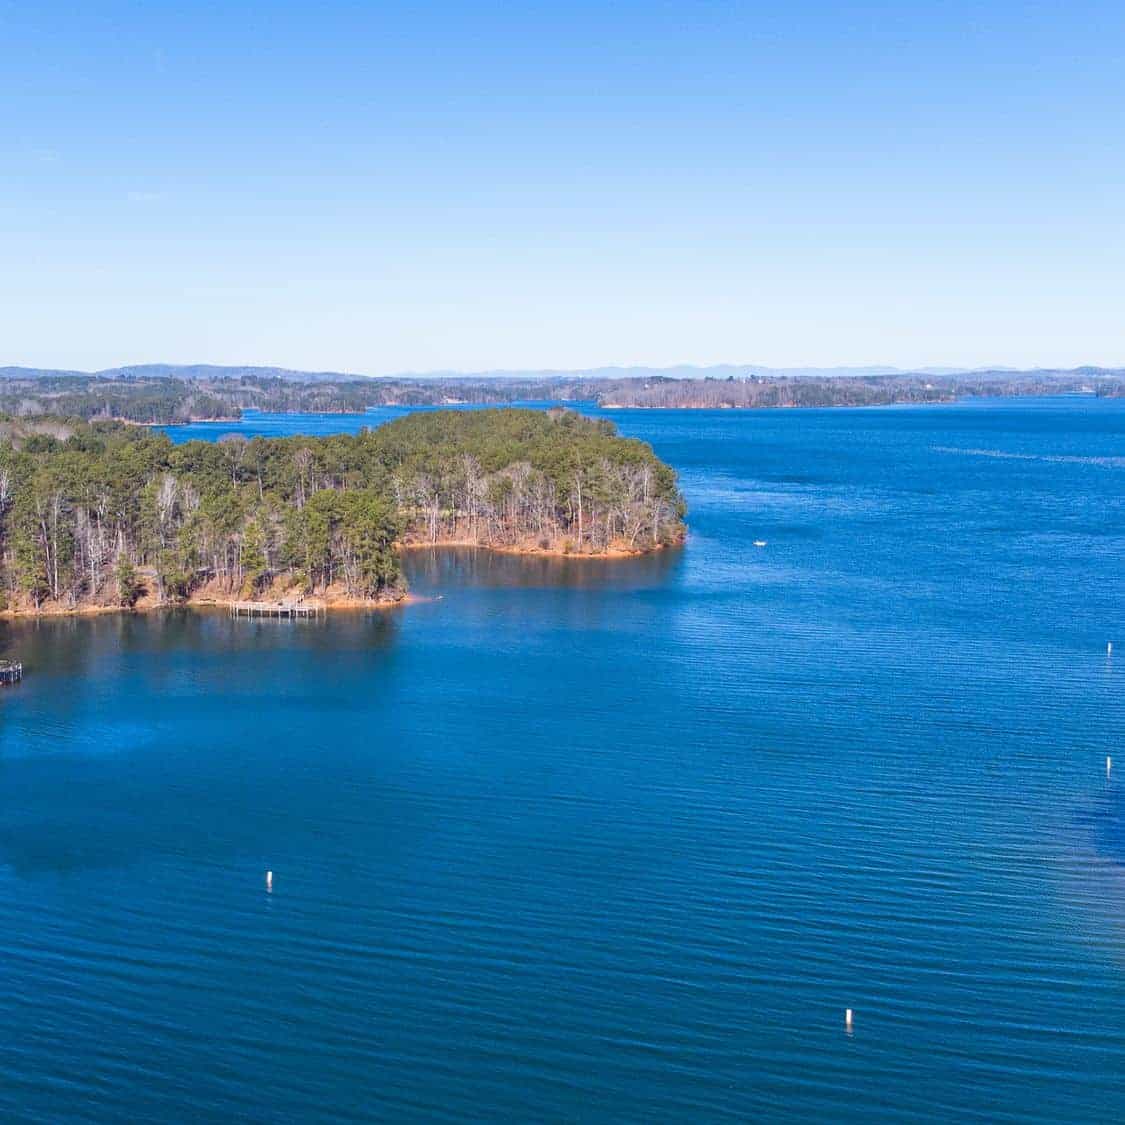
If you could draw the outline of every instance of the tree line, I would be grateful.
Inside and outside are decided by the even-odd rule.
[[[604,389],[599,398],[602,405],[626,408],[701,409],[866,406],[902,404],[948,403],[971,397],[1012,397],[1086,394],[1107,397],[1125,397],[1125,376],[1071,372],[982,372],[956,376],[929,375],[815,376],[749,376],[745,378],[667,379],[632,380]]]
[[[116,419],[142,424],[178,424],[193,421],[237,419],[246,411],[317,413],[359,413],[377,406],[438,406],[456,404],[506,404],[534,401],[573,401],[596,393],[589,387],[580,387],[575,381],[492,379],[313,379],[304,382],[291,378],[250,375],[235,377],[106,376],[77,374],[23,375],[0,375],[0,413],[18,417],[52,416]]]
[[[464,542],[496,547],[597,554],[617,549],[650,550],[682,539],[684,508],[674,473],[645,443],[620,437],[611,423],[560,410],[492,409],[417,413],[356,435],[248,439],[238,436],[175,445],[162,433],[102,420],[0,419],[0,594],[9,608],[134,603],[146,589],[156,602],[180,602],[202,589],[250,597],[283,583],[313,593],[335,590],[354,598],[395,598],[405,590],[396,547],[404,543]]]
[[[892,375],[789,376],[744,374],[725,378],[675,378],[657,375],[615,378],[569,376],[487,377],[453,376],[381,379],[263,374],[220,375],[207,368],[194,368],[191,374],[95,374],[67,373],[21,374],[18,369],[0,369],[0,412],[21,418],[47,414],[88,419],[117,419],[144,424],[176,424],[195,420],[238,419],[245,410],[310,413],[360,413],[372,407],[591,401],[603,406],[674,408],[752,408],[850,406],[950,402],[963,397],[1079,394],[1125,396],[1125,372],[1108,369],[1016,372],[988,371],[957,375],[896,374]]]

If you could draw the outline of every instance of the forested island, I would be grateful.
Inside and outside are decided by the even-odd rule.
[[[239,419],[246,410],[309,413],[359,413],[371,407],[587,401],[606,408],[759,408],[856,406],[954,402],[962,398],[1073,394],[1125,397],[1125,370],[1102,368],[1059,370],[816,375],[804,374],[760,374],[751,369],[717,369],[721,375],[580,373],[366,378],[330,373],[304,373],[272,368],[183,367],[154,365],[89,374],[0,367],[0,412],[20,418],[47,414],[88,419],[114,419],[145,425]]]
[[[273,597],[322,599],[326,604],[395,602],[406,595],[398,551],[413,544],[469,544],[509,551],[600,556],[647,551],[682,542],[684,507],[674,473],[644,442],[620,437],[612,423],[561,410],[493,409],[417,413],[356,435],[246,439],[238,436],[174,445],[165,434],[109,420],[0,418],[0,611],[11,614]]]

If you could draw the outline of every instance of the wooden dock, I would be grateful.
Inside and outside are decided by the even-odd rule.
[[[309,602],[282,602],[245,601],[231,603],[230,615],[235,618],[241,617],[314,618],[326,614],[326,609],[322,604]]]
[[[5,660],[0,660],[0,684],[13,684],[21,681],[23,672],[22,663]]]

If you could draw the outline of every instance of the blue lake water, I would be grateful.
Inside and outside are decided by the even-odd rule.
[[[1057,399],[879,410],[611,413],[681,471],[692,533],[684,550],[633,561],[524,560],[463,550],[409,555],[413,588],[436,599],[392,612],[336,614],[321,622],[232,621],[222,613],[186,612],[0,625],[0,655],[20,654],[28,676],[0,695],[0,1115],[4,1121],[803,1121],[836,1120],[1122,1121],[1125,1102],[1125,403]],[[356,429],[374,416],[258,417],[244,424],[184,427],[182,436]]]

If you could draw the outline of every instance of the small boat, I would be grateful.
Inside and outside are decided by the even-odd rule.
[[[763,540],[755,540],[753,545],[758,548],[762,548],[767,545],[767,541]]]

